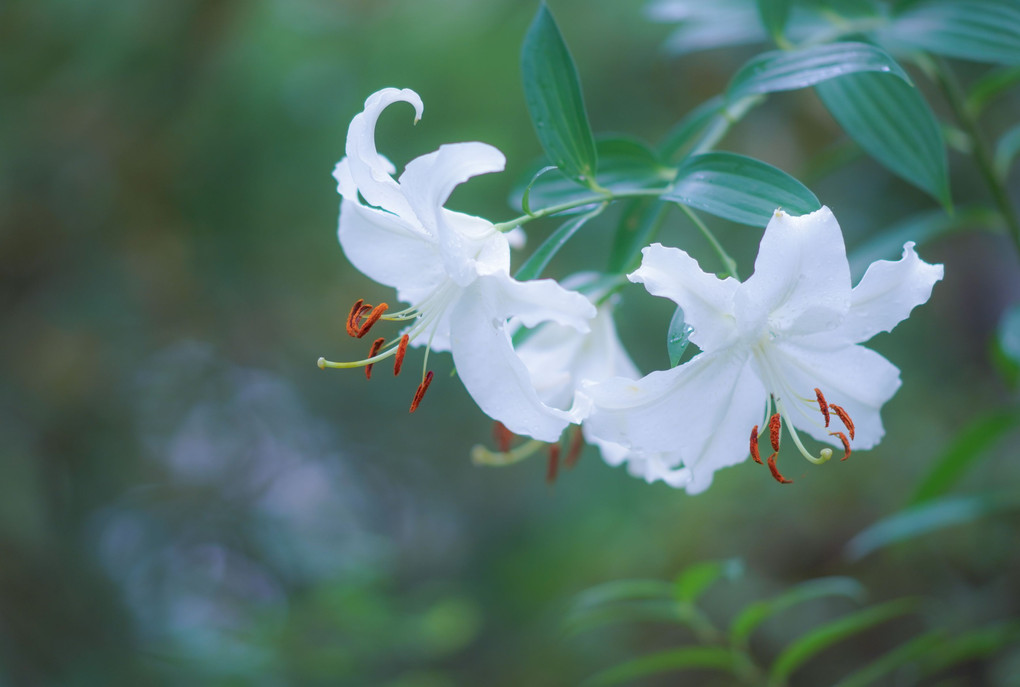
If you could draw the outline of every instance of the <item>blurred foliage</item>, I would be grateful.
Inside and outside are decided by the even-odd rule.
[[[468,449],[489,436],[489,424],[440,365],[426,404],[413,418],[405,412],[412,390],[400,380],[322,374],[314,365],[319,354],[360,355],[343,336],[342,318],[353,299],[387,296],[348,266],[335,242],[337,199],[329,172],[343,151],[347,123],[369,93],[388,85],[415,88],[427,104],[423,120],[412,129],[405,113],[382,118],[379,145],[398,165],[447,141],[484,140],[508,153],[507,173],[476,179],[451,205],[498,220],[516,215],[505,199],[541,151],[526,113],[518,51],[537,4],[512,0],[135,0],[10,0],[0,5],[0,261],[2,311],[0,505],[0,685],[203,684],[574,685],[603,667],[676,646],[691,637],[682,625],[654,631],[607,628],[565,639],[558,633],[567,598],[608,579],[661,579],[696,562],[740,557],[755,574],[721,594],[722,582],[706,589],[714,617],[726,617],[830,575],[853,576],[876,605],[907,597],[927,598],[925,627],[946,628],[957,685],[1015,685],[1020,655],[996,640],[1020,610],[1016,509],[1001,508],[846,562],[843,548],[863,528],[895,513],[982,418],[1015,411],[1015,318],[999,320],[1020,298],[1018,257],[987,217],[958,210],[952,226],[932,225],[920,254],[947,267],[931,303],[875,346],[901,367],[905,386],[883,413],[888,435],[879,449],[797,476],[796,488],[782,488],[755,470],[727,469],[706,495],[694,498],[611,471],[590,451],[550,489],[538,460],[500,471],[470,467]],[[577,63],[592,128],[659,141],[693,108],[718,93],[756,49],[739,46],[673,58],[659,50],[672,28],[648,21],[643,3],[563,0],[551,6]],[[767,161],[801,179],[839,216],[850,246],[875,246],[885,230],[931,210],[930,198],[865,157],[840,155],[847,142],[813,93],[799,90],[767,102],[728,133],[725,147]],[[1009,488],[1020,480],[1016,424],[972,445],[980,458],[955,462],[947,499]],[[1020,101],[1008,71],[962,62],[952,64],[980,110],[987,140],[1009,139]],[[669,365],[664,342],[672,311],[626,290],[620,323],[627,346],[645,370]],[[901,644],[868,633],[794,672],[791,685],[851,674]],[[565,274],[608,252],[618,211],[595,218],[549,263],[549,274]],[[770,657],[806,629],[838,617],[822,610],[764,622],[754,639]],[[949,163],[955,206],[986,202],[986,194],[969,156],[951,151]],[[663,217],[662,237],[711,262],[711,248],[678,212]],[[719,222],[718,236],[747,271],[759,230]],[[911,73],[944,121],[952,110],[918,73]],[[531,246],[556,226],[535,222]]]

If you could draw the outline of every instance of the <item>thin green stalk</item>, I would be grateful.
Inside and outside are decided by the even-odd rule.
[[[974,160],[995,204],[998,208],[1004,219],[1015,248],[1020,256],[1020,220],[1008,197],[1003,181],[996,172],[989,149],[981,133],[976,117],[966,105],[966,98],[952,71],[944,60],[938,59],[931,65],[934,76],[951,107],[958,122],[971,140],[972,145],[971,149]]]
[[[601,202],[610,202],[624,198],[647,196],[652,197],[657,197],[666,192],[668,188],[660,189],[638,189],[621,192],[608,192],[541,209],[533,213],[526,214],[505,222],[497,223],[494,226],[497,231],[504,232],[531,221],[549,216],[572,209]]]
[[[725,250],[711,231],[690,208],[684,205],[678,205],[681,209],[702,233],[716,252],[722,262],[728,276],[731,276],[739,280],[736,262]]]

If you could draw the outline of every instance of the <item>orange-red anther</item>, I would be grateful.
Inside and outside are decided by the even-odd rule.
[[[848,431],[850,439],[853,439],[855,435],[855,429],[854,424],[848,413],[840,406],[832,404],[830,407],[835,414],[837,415]]]
[[[564,462],[568,469],[573,468],[581,457],[585,443],[582,431],[579,427],[575,427],[566,458]]]
[[[833,436],[837,436],[841,441],[844,448],[845,454],[841,461],[848,459],[851,454],[851,450],[848,438],[843,432],[830,432],[829,434]]]
[[[414,413],[421,402],[427,390],[433,379],[434,375],[432,371],[428,371],[423,380],[419,385],[413,398],[409,413]]]
[[[512,441],[515,435],[499,421],[495,421],[493,425],[492,434],[495,441],[500,452],[505,453],[509,451],[511,447]]]
[[[378,352],[386,340],[383,338],[377,338],[372,344],[369,351],[368,358],[374,357]],[[371,379],[371,373],[373,365],[372,363],[365,366],[366,379]]]
[[[348,334],[353,337],[357,337],[357,320],[362,312],[363,299],[358,299],[353,305],[348,315],[346,323],[346,330]]]
[[[755,462],[762,465],[763,463],[760,457],[759,448],[758,425],[755,425],[751,431],[750,440],[750,455]]]
[[[776,460],[778,453],[778,451],[771,454],[767,461],[767,464],[773,476],[780,484],[788,484],[793,482],[789,480],[783,477],[776,466]]]
[[[550,484],[554,483],[557,477],[558,473],[560,450],[560,443],[555,443],[550,445],[549,452],[546,476],[546,482]]]
[[[775,413],[771,417],[769,421],[770,443],[774,451],[778,452],[780,448],[781,417],[779,413]]]
[[[362,324],[355,322],[357,331],[356,336],[359,338],[363,337],[382,316],[389,307],[387,303],[382,303],[372,309]],[[360,319],[360,316],[355,319]],[[362,309],[364,311],[364,305]]]
[[[819,388],[815,388],[816,398],[821,412],[824,418],[826,428],[829,426],[830,422],[829,406],[826,401],[823,394]]]
[[[399,375],[406,352],[409,340],[409,336],[406,334],[401,337],[395,356],[394,369],[394,376]]]

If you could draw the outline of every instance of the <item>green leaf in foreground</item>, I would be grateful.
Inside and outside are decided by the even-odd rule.
[[[550,235],[516,272],[515,278],[520,281],[525,281],[538,278],[549,262],[555,255],[584,224],[604,210],[606,204],[602,203],[583,215],[576,216],[565,222]]]
[[[933,2],[918,3],[897,17],[881,32],[882,39],[896,42],[904,46],[946,56],[1007,65],[1020,65],[1020,4],[1013,0],[937,0]]]
[[[554,19],[543,2],[539,9],[526,35],[522,49],[522,71],[525,100],[540,142],[549,159],[569,177],[582,184],[592,186],[598,163],[595,144],[585,109],[576,67]]]
[[[897,62],[883,50],[871,44],[855,42],[821,44],[796,50],[786,51],[782,50],[763,53],[751,59],[736,73],[727,89],[727,98],[732,101],[751,95],[806,88],[835,78],[860,72],[879,72],[896,77],[907,85],[912,82]]]
[[[994,157],[994,165],[996,173],[1001,180],[1005,180],[1008,176],[1014,160],[1020,152],[1020,124],[1017,124],[1001,136],[996,145]]]
[[[963,474],[984,455],[991,455],[988,450],[993,447],[1010,431],[1020,426],[1020,414],[1014,411],[1002,411],[991,415],[980,417],[957,434],[947,449],[935,463],[915,492],[909,503],[915,505],[930,501],[946,492],[959,481]]]
[[[797,669],[820,652],[848,638],[894,618],[912,612],[920,604],[914,599],[901,599],[855,612],[815,628],[796,640],[780,653],[770,671],[770,682],[781,684]]]
[[[940,647],[938,652],[933,652],[923,666],[923,675],[933,675],[952,667],[968,661],[987,659],[1003,649],[1020,642],[1020,620],[1009,620],[993,625],[976,629],[947,641]]]
[[[950,206],[949,180],[945,146],[940,127],[929,106],[916,89],[903,81],[883,74],[859,73],[820,83],[815,88],[827,108],[848,135],[875,159],[895,174],[930,194],[945,206]]]
[[[661,652],[633,659],[597,674],[586,680],[584,684],[593,687],[602,687],[627,683],[642,677],[685,670],[702,669],[721,671],[736,674],[741,666],[741,661],[730,649],[710,646],[695,646]]]
[[[949,527],[969,523],[999,511],[1020,507],[1020,496],[1013,494],[981,494],[968,496],[937,499],[920,504],[881,520],[855,536],[845,547],[845,557],[852,561],[858,560],[881,548]]]
[[[690,566],[678,575],[674,583],[674,595],[677,600],[684,603],[693,603],[716,581],[722,578],[731,580],[740,577],[744,570],[743,562],[739,559],[735,558],[718,561],[708,561],[696,563]]]
[[[729,632],[731,640],[735,643],[744,643],[757,627],[772,617],[794,606],[817,599],[835,596],[842,596],[861,602],[866,594],[862,585],[854,579],[846,577],[831,577],[811,580],[800,583],[772,599],[756,602],[749,605],[732,621]]]
[[[821,206],[814,194],[796,179],[775,167],[755,159],[731,153],[715,152],[690,157],[679,167],[673,187],[661,196],[665,200],[670,200],[738,223],[764,227],[772,217],[778,207],[794,215],[802,215],[818,210]]]
[[[935,630],[909,640],[870,663],[857,670],[839,682],[835,687],[865,687],[875,684],[875,681],[908,664],[917,662],[923,657],[942,647],[945,642],[945,633],[939,630]]]

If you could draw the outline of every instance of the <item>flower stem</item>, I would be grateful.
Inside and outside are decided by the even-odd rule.
[[[994,202],[1005,221],[1016,251],[1020,254],[1020,220],[1007,195],[1003,181],[996,172],[986,143],[979,128],[976,116],[966,105],[965,97],[959,84],[949,66],[944,60],[937,59],[932,66],[935,78],[951,107],[958,122],[970,139],[973,158]]]
[[[725,250],[714,235],[693,211],[685,205],[679,205],[681,209],[702,233],[716,252],[722,262],[727,275],[739,279],[736,262]]]
[[[637,189],[619,192],[608,191],[603,194],[589,196],[546,208],[503,222],[494,224],[496,231],[505,232],[528,222],[560,213],[569,210],[597,203],[610,202],[624,198],[648,196],[657,197],[666,192],[669,188],[661,188],[657,189]]]

